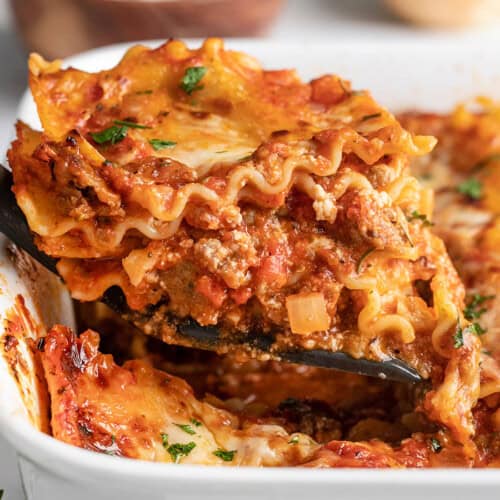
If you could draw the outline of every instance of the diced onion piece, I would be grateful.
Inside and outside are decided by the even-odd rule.
[[[286,297],[286,304],[290,326],[293,333],[306,335],[314,332],[327,330],[330,325],[330,318],[327,312],[326,306],[326,302],[322,293],[316,292],[312,293],[302,293]]]
[[[153,269],[156,263],[156,260],[147,249],[137,249],[131,251],[128,256],[122,259],[122,264],[125,271],[129,277],[130,281],[133,286],[138,286],[144,278],[147,273]]]

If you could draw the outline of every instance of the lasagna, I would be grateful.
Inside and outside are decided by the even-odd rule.
[[[444,115],[412,112],[403,114],[400,119],[410,130],[416,133],[423,130],[436,136],[440,141],[433,153],[420,160],[415,161],[411,168],[424,184],[436,191],[436,203],[434,232],[442,237],[468,291],[464,313],[482,342],[481,397],[487,397],[496,394],[500,388],[498,381],[499,372],[497,365],[500,360],[500,317],[498,313],[500,305],[500,208],[498,192],[500,159],[500,105],[490,99],[480,97],[473,102],[459,105],[452,114]]]
[[[462,313],[463,289],[441,241],[429,230],[433,194],[409,173],[409,159],[430,152],[436,139],[410,134],[365,91],[352,91],[350,83],[330,74],[305,83],[291,70],[265,71],[249,56],[224,49],[221,40],[211,39],[194,51],[173,40],[154,50],[132,47],[114,69],[93,74],[47,62],[34,54],[30,59],[30,83],[44,131],[36,132],[19,122],[18,137],[9,153],[15,181],[14,192],[41,249],[58,260],[58,269],[76,300],[93,301],[114,285],[121,288],[140,328],[170,343],[186,343],[172,319],[190,319],[203,326],[214,326],[230,340],[254,331],[270,338],[270,353],[293,348],[343,351],[355,357],[379,360],[398,357],[417,369],[424,378],[431,378],[439,357],[447,360],[453,351],[452,331],[458,323],[466,327]]]
[[[14,191],[40,249],[58,260],[57,268],[76,300],[97,301],[113,285],[122,289],[139,329],[169,344],[184,344],[175,321],[188,319],[202,326],[214,326],[228,339],[257,331],[272,339],[270,351],[290,348],[338,351],[373,360],[401,359],[419,371],[425,382],[412,386],[261,359],[253,361],[250,347],[227,351],[220,357],[172,347],[165,358],[160,347],[120,323],[88,325],[112,333],[103,336],[120,363],[98,350],[100,336],[91,329],[78,336],[59,324],[37,345],[50,393],[53,436],[66,442],[107,454],[158,461],[228,465],[352,467],[494,466],[498,460],[498,370],[495,352],[494,277],[494,191],[489,194],[482,176],[492,175],[500,129],[494,111],[470,112],[461,108],[451,116],[403,115],[399,120],[375,102],[367,91],[356,91],[342,78],[328,74],[304,84],[292,70],[265,71],[248,55],[225,50],[220,40],[210,39],[195,51],[174,40],[154,50],[139,46],[129,50],[115,69],[94,73],[62,68],[33,54],[30,59],[30,84],[44,130],[39,133],[21,122],[8,156],[14,174]],[[454,180],[440,186],[430,181],[434,171]],[[479,218],[457,221],[466,209]],[[445,242],[467,288],[467,292],[448,255]],[[466,157],[484,165],[476,170]],[[454,215],[454,203],[465,209]],[[490,241],[490,253],[479,250]]]

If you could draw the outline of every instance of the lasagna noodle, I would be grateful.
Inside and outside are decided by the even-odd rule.
[[[472,309],[473,319],[485,331],[481,336],[481,373],[480,398],[489,398],[499,392],[500,372],[498,368],[499,355],[498,344],[498,298],[500,294],[500,278],[497,264],[500,259],[498,242],[499,226],[498,222],[499,210],[497,186],[500,131],[499,106],[497,102],[481,97],[472,102],[458,105],[452,113],[444,115],[421,113],[408,113],[401,116],[402,123],[415,133],[431,133],[439,138],[439,144],[435,151],[412,164],[413,173],[421,177],[428,187],[436,191],[436,212],[434,218],[434,230],[444,241],[469,291],[469,304],[475,295],[486,300],[478,307]],[[440,350],[442,339],[446,334],[446,324],[432,337],[436,350]],[[471,182],[479,189],[478,195],[459,192]],[[453,322],[454,302],[447,302],[449,325]]]

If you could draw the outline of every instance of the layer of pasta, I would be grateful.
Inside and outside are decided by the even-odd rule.
[[[38,346],[51,397],[52,431],[54,437],[70,444],[109,455],[171,463],[235,466],[275,466],[400,468],[405,467],[491,467],[499,465],[495,449],[499,443],[491,407],[481,402],[474,410],[474,439],[467,448],[457,441],[448,427],[428,421],[422,407],[426,392],[417,388],[314,368],[303,369],[283,364],[239,364],[231,357],[201,364],[192,356],[183,366],[177,353],[172,368],[195,380],[194,367],[204,367],[219,386],[210,388],[226,398],[222,400],[210,394],[198,399],[189,385],[178,377],[154,368],[148,358],[126,361],[121,367],[114,363],[112,356],[99,353],[99,335],[90,329],[77,338],[67,327],[55,326]],[[211,385],[204,376],[197,384],[201,394]],[[280,400],[286,394],[296,396]],[[116,332],[119,343],[122,332]],[[458,397],[453,403],[461,405]],[[158,359],[158,352],[151,354]]]
[[[30,59],[30,83],[44,130],[39,134],[20,122],[9,156],[14,175],[16,197],[42,250],[59,259],[58,269],[76,299],[96,300],[112,285],[121,287],[132,310],[149,312],[139,326],[169,342],[183,342],[168,318],[191,318],[203,325],[215,325],[230,337],[256,330],[274,336],[273,348],[320,348],[378,360],[399,356],[428,378],[441,381],[449,359],[457,358],[453,335],[457,329],[465,331],[463,345],[472,361],[476,341],[462,315],[464,291],[441,241],[429,231],[433,194],[409,174],[409,157],[427,154],[435,144],[433,137],[410,135],[388,111],[378,105],[366,91],[351,91],[350,83],[330,74],[304,84],[292,70],[267,71],[247,55],[224,50],[221,40],[209,39],[196,51],[175,40],[155,49],[133,47],[114,69],[91,74],[71,68],[62,70],[58,62],[48,63],[35,54]],[[468,384],[471,404],[478,384]],[[460,413],[470,421],[469,402]]]

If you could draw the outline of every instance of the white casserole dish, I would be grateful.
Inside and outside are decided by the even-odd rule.
[[[0,432],[18,452],[20,469],[28,499],[47,500],[129,499],[144,498],[149,500],[172,499],[299,499],[310,497],[317,499],[335,498],[339,500],[350,498],[393,499],[468,499],[475,495],[496,497],[500,488],[500,471],[490,470],[333,470],[229,468],[160,464],[122,459],[89,452],[63,444],[38,431],[32,423],[39,419],[35,386],[32,382],[33,370],[28,360],[23,388],[33,386],[29,396],[20,397],[17,382],[0,352]],[[352,80],[354,88],[369,88],[377,99],[394,111],[411,108],[439,111],[450,109],[455,103],[481,94],[500,98],[500,69],[496,47],[405,44],[395,46],[387,44],[299,44],[236,40],[226,44],[258,57],[267,68],[295,67],[304,78],[311,78],[327,72],[333,72]],[[16,295],[21,294],[37,323],[59,321],[72,324],[71,306],[63,290],[54,284],[50,286],[37,275],[22,279],[23,273],[12,263],[6,250],[6,240],[0,237],[0,346],[5,344],[5,318],[14,304]],[[118,45],[91,51],[72,58],[69,62],[74,66],[93,71],[114,65],[118,61],[126,46]],[[32,100],[27,94],[19,107],[19,117],[34,126],[39,126]],[[44,306],[45,312],[39,312],[40,306]]]

